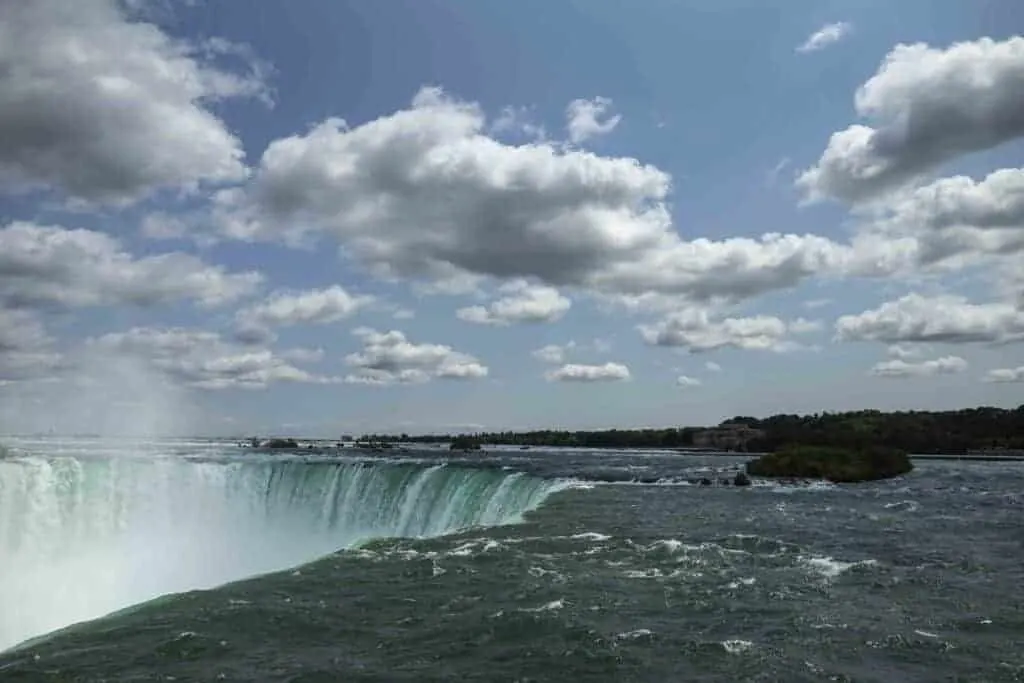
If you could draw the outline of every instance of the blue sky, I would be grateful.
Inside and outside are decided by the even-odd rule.
[[[1024,141],[1024,19],[1015,0],[882,2],[871,0],[573,2],[421,1],[175,2],[171,0],[45,0],[0,5],[0,246],[0,431],[59,430],[338,434],[342,432],[711,424],[733,415],[868,408],[933,409],[1024,403]]]

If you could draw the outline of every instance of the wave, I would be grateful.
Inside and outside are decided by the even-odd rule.
[[[451,466],[381,463],[259,461],[197,462],[176,458],[103,458],[18,456],[0,462],[0,651],[36,636],[166,594],[211,587],[239,579],[293,567],[373,538],[436,536],[472,527],[514,523],[566,483],[509,471]]]

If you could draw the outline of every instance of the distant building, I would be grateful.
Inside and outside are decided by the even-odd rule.
[[[716,427],[700,431],[694,434],[694,447],[709,448],[724,450],[745,450],[748,442],[765,434],[763,430],[754,428],[742,423],[732,423],[726,422]]]

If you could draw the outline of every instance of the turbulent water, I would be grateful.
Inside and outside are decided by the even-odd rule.
[[[854,486],[690,486],[692,477],[724,478],[742,458],[675,454],[514,451],[456,457],[432,450],[396,457],[261,456],[209,442],[111,442],[19,441],[0,462],[0,650],[0,680],[7,681],[448,681],[1024,681],[1022,583],[1024,463],[919,462],[914,473],[889,482]]]

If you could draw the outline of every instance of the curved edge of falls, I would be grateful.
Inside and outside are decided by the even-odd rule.
[[[194,462],[179,458],[120,458],[41,457],[20,455],[0,460],[0,606],[0,651],[69,625],[96,618],[166,594],[213,587],[233,581],[293,567],[378,537],[436,537],[475,526],[493,526],[517,522],[553,493],[572,484],[499,469],[396,463],[253,461]]]

